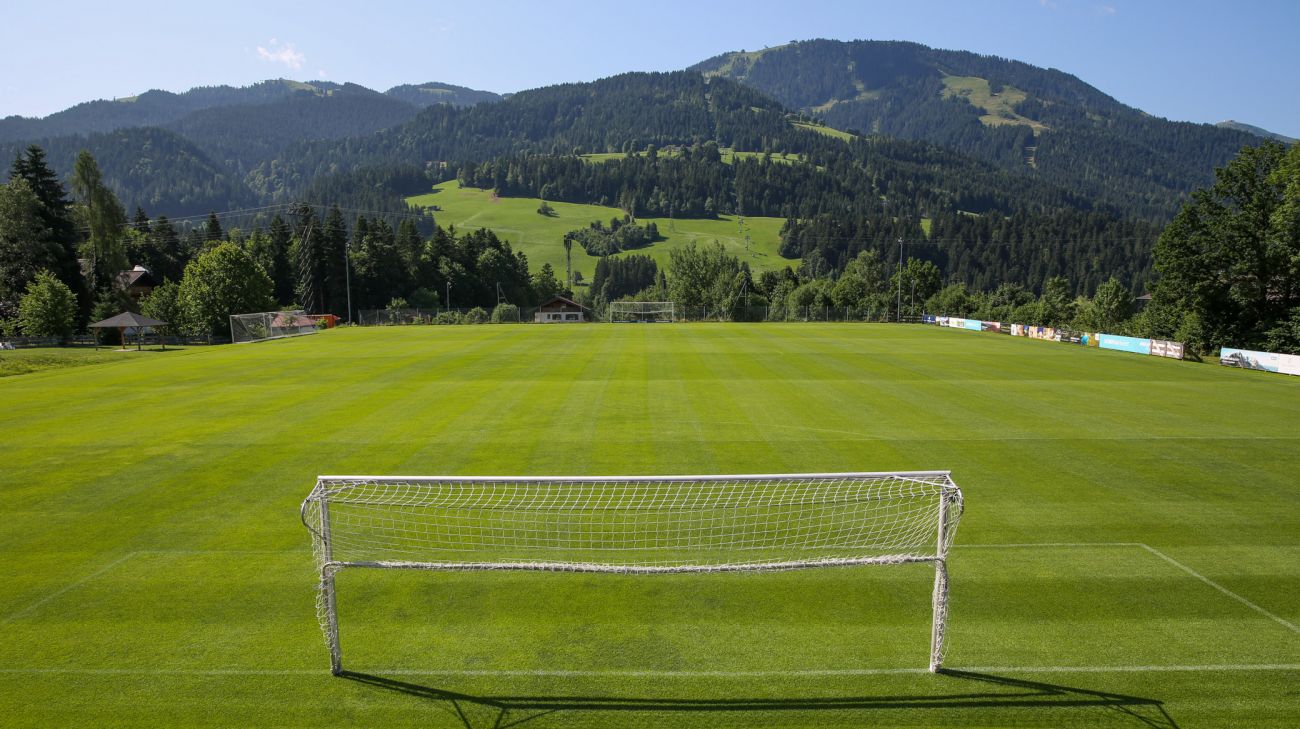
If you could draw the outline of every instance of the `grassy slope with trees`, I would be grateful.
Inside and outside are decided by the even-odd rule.
[[[769,94],[789,107],[811,113],[835,127],[932,142],[1037,177],[1154,220],[1167,221],[1192,189],[1211,183],[1211,169],[1226,162],[1244,146],[1260,140],[1246,131],[1160,119],[1126,106],[1069,74],[1002,58],[931,48],[910,42],[812,40],[756,51],[723,54],[692,66],[692,70],[737,80]]]
[[[555,215],[547,216],[537,213],[541,200],[536,198],[496,197],[490,191],[473,188],[463,188],[454,180],[435,186],[433,192],[407,199],[416,206],[439,206],[435,216],[440,226],[452,226],[462,231],[488,227],[513,245],[514,249],[527,255],[533,270],[548,262],[562,278],[565,270],[565,252],[562,242],[565,234],[595,221],[607,222],[612,218],[623,216],[623,211],[613,207],[548,201]],[[779,256],[780,232],[784,219],[768,217],[744,217],[744,229],[751,237],[750,253],[746,254],[744,234],[740,232],[740,221],[734,216],[722,216],[715,219],[669,219],[665,217],[637,217],[639,223],[655,222],[663,239],[645,248],[629,252],[650,256],[662,267],[666,267],[670,251],[689,242],[707,243],[717,240],[731,254],[748,262],[755,272],[799,264],[799,259],[787,259]],[[573,269],[590,282],[598,259],[575,245],[572,250]]]

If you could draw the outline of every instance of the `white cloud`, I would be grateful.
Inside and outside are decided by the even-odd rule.
[[[306,61],[306,56],[301,52],[290,42],[280,43],[276,38],[272,38],[266,47],[258,45],[256,49],[258,56],[261,60],[282,64],[291,69],[297,70],[302,68]]]
[[[323,69],[319,69],[317,75],[319,79],[328,79],[328,73]]]
[[[1098,7],[1099,12],[1105,15],[1115,15],[1117,12],[1117,7],[1113,4],[1104,4]]]

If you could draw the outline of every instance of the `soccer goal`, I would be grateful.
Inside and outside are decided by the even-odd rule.
[[[608,320],[612,323],[641,322],[675,322],[674,305],[672,301],[656,302],[639,302],[625,301],[623,302],[610,302],[608,312]]]
[[[317,333],[316,321],[300,311],[280,311],[230,315],[232,343],[245,343],[294,336]]]
[[[301,507],[302,522],[311,531],[320,582],[316,608],[335,675],[342,671],[335,575],[346,568],[473,571],[522,570],[645,574],[753,571],[931,562],[935,567],[929,669],[936,672],[942,664],[948,609],[947,554],[963,509],[962,493],[946,471],[925,472],[635,477],[407,477],[321,476]]]

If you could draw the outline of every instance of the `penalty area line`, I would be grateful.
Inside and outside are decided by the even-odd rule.
[[[138,552],[129,552],[119,558],[100,568],[74,581],[0,620],[0,625],[6,625],[35,611],[46,604],[108,572],[138,554]]]
[[[1139,544],[1144,550],[1229,597],[1285,627],[1293,632],[1300,633],[1300,628],[1288,621],[1201,574],[1184,564],[1175,560],[1162,552],[1146,544]]]

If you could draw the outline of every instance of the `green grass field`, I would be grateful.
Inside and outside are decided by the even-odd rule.
[[[490,191],[460,187],[457,181],[436,185],[432,193],[408,198],[408,202],[422,206],[437,205],[443,210],[434,214],[440,226],[452,225],[461,230],[490,228],[528,256],[531,270],[537,271],[545,263],[550,263],[562,280],[565,268],[564,234],[598,220],[608,225],[611,218],[623,216],[622,210],[611,207],[553,202],[554,216],[543,216],[536,213],[541,200],[534,198],[496,198]],[[741,232],[739,220],[731,216],[720,216],[716,219],[676,219],[645,217],[639,219],[641,223],[655,222],[664,240],[630,253],[652,256],[661,267],[668,265],[669,251],[694,241],[700,246],[717,240],[732,254],[748,262],[755,272],[799,265],[799,260],[782,258],[778,252],[783,219],[771,217],[748,217],[744,218],[745,232]],[[574,270],[581,272],[586,282],[591,280],[598,257],[589,255],[576,245],[572,252]],[[750,250],[746,252],[745,233],[750,235]]]
[[[206,726],[325,725],[488,727],[1235,726],[1295,726],[1300,675],[1300,379],[984,334],[899,325],[484,326],[347,329],[262,344],[205,348],[0,378],[0,724],[19,726]],[[338,580],[346,677],[332,677],[315,615],[313,561],[297,508],[319,474],[672,474],[951,468],[968,505],[950,557],[952,607],[947,675],[925,674],[932,570],[919,565],[751,574],[640,577],[535,573],[463,574],[346,570]]]

